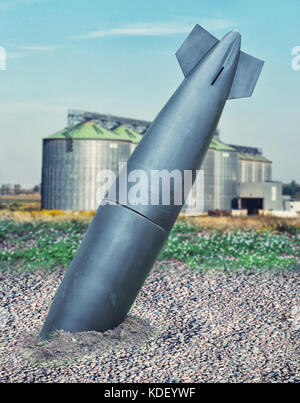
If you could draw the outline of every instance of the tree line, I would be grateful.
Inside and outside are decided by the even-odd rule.
[[[283,184],[283,195],[288,195],[292,197],[292,198],[296,200],[300,200],[300,185],[294,180],[293,180],[288,184]]]
[[[35,185],[33,188],[29,189],[25,189],[19,184],[12,185],[10,184],[2,184],[0,188],[0,194],[3,195],[10,195],[27,194],[31,194],[36,192],[40,192],[40,185]]]

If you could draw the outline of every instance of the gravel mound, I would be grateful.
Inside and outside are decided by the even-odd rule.
[[[24,337],[18,344],[19,350],[25,359],[30,359],[31,362],[46,366],[74,363],[80,358],[93,359],[102,354],[108,349],[115,353],[121,348],[122,344],[127,345],[140,346],[151,337],[155,336],[155,332],[146,321],[129,315],[122,324],[115,328],[102,333],[94,331],[88,331],[73,333],[62,331],[57,332],[49,341],[41,341],[38,331]]]
[[[104,333],[90,332],[71,333],[60,331],[49,341],[41,341],[38,335],[47,314],[48,308],[63,275],[62,270],[50,274],[42,271],[34,273],[0,273],[0,382],[208,382],[300,382],[299,341],[300,319],[299,271],[277,272],[198,272],[190,270],[180,262],[170,261],[157,264],[144,285],[127,319],[117,328]]]

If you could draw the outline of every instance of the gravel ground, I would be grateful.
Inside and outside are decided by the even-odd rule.
[[[299,280],[300,272],[296,270],[283,273],[200,273],[192,271],[180,262],[171,261],[156,265],[143,287],[130,313],[130,317],[121,327],[105,335],[88,332],[73,334],[61,331],[52,341],[40,343],[37,337],[56,289],[63,276],[62,270],[51,274],[42,271],[34,273],[0,273],[1,288],[0,295],[0,382],[145,382],[300,382],[299,346],[300,312]]]

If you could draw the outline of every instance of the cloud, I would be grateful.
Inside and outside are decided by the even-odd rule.
[[[29,53],[28,52],[20,51],[7,51],[6,55],[6,59],[9,60],[19,59],[22,58],[26,57]]]
[[[11,60],[24,58],[28,56],[35,55],[36,53],[45,52],[52,52],[66,47],[67,46],[59,45],[27,45],[23,46],[20,46],[14,49],[17,49],[13,51],[8,50],[6,54],[6,56],[7,60]]]
[[[0,2],[0,10],[3,11],[11,10],[20,5],[27,5],[29,6],[42,3],[46,1],[47,0],[6,0]]]
[[[59,49],[66,47],[62,45],[29,45],[27,46],[23,46],[20,48],[26,51],[39,52],[48,52],[55,51]]]
[[[113,36],[162,36],[178,34],[189,33],[192,29],[195,23],[179,23],[175,22],[171,23],[167,22],[160,22],[162,23],[148,24],[137,24],[125,25],[120,27],[102,30],[98,30],[89,32],[85,34],[71,36],[69,39],[73,40],[88,39],[92,39],[108,37]],[[203,20],[199,23],[209,30],[219,30],[233,26],[232,22],[222,19],[213,19],[209,20]]]
[[[93,31],[86,34],[80,35],[76,35],[69,38],[72,39],[88,39],[101,38],[111,36],[162,36],[174,34],[183,33],[189,32],[190,27],[186,26],[164,25],[154,25],[146,24],[144,25],[126,25],[122,27],[104,30]]]

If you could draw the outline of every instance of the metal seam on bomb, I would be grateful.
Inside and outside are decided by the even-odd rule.
[[[133,209],[126,205],[119,202],[113,201],[109,199],[105,198],[102,202],[101,204],[106,203],[114,205],[118,205],[127,209],[137,214],[143,218],[149,221],[153,224],[160,228],[162,230],[166,232],[167,232],[166,229],[165,229],[155,222],[149,218],[137,211]]]

